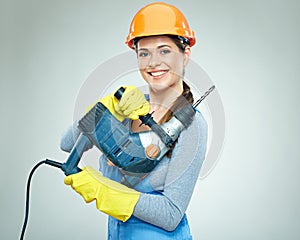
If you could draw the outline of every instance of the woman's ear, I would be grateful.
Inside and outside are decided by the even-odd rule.
[[[184,55],[184,65],[185,67],[188,63],[190,58],[191,52],[191,47],[190,46],[186,46],[183,53]]]

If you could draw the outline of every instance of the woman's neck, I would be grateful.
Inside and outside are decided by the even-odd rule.
[[[182,94],[183,89],[184,88],[179,86],[175,88],[170,87],[161,91],[157,90],[153,90],[152,88],[149,88],[150,109],[150,112],[154,112],[153,115],[154,119],[158,121],[158,120],[164,116],[167,111],[171,108],[178,97]]]

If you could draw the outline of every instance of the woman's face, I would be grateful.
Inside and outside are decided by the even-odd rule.
[[[184,69],[189,60],[190,52],[190,48],[188,45],[182,53],[172,39],[166,36],[153,36],[151,37],[146,37],[139,40],[137,46],[137,54],[138,64],[141,74],[146,82],[148,83],[150,88],[157,91],[166,90],[167,88],[171,88],[180,92],[182,91],[182,81]]]

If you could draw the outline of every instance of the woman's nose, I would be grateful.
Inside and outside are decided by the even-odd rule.
[[[161,59],[159,55],[160,54],[154,53],[152,53],[150,58],[149,60],[148,67],[153,68],[160,65],[161,63]]]

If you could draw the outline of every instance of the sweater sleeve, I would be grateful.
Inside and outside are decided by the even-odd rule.
[[[180,222],[188,206],[196,183],[198,178],[202,163],[205,157],[207,138],[207,125],[201,114],[197,112],[195,119],[189,128],[182,132],[175,147],[169,164],[167,173],[165,178],[163,190],[158,194],[146,193],[142,193],[139,200],[134,209],[134,216],[142,220],[162,228],[168,231],[173,231]],[[152,182],[152,185],[160,185],[162,184]],[[154,181],[158,181],[159,178],[155,177]]]

